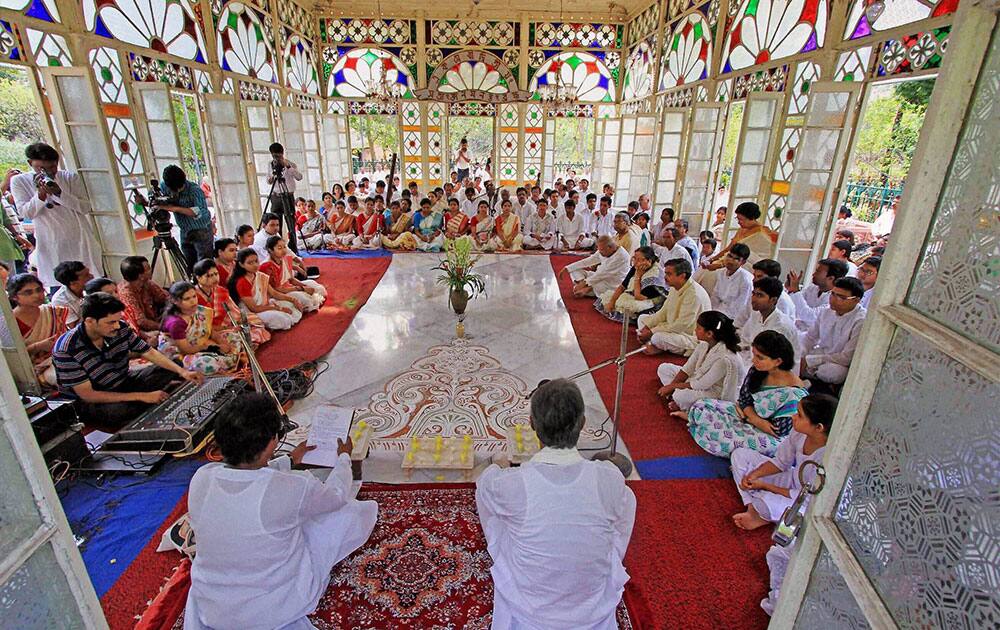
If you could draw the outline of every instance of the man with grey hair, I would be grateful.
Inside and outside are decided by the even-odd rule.
[[[589,256],[568,265],[558,272],[559,277],[568,272],[574,284],[573,289],[574,297],[592,297],[601,295],[605,292],[612,291],[621,284],[630,268],[630,254],[617,244],[611,236],[603,235],[597,239],[597,251]]]
[[[624,248],[630,257],[641,244],[642,230],[632,222],[632,220],[627,212],[619,212],[615,214],[613,225],[615,232],[613,236],[617,244]]]
[[[585,405],[579,388],[569,380],[559,379],[542,383],[531,396],[530,422],[543,448],[518,469],[505,469],[494,463],[484,471],[477,482],[477,509],[493,562],[491,570],[494,583],[493,628],[586,628],[596,630],[617,630],[615,612],[628,576],[622,564],[634,524],[636,501],[617,467],[609,462],[584,460],[575,447],[584,423]]]

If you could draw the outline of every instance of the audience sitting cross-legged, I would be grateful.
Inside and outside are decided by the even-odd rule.
[[[712,399],[735,402],[746,370],[739,354],[740,339],[731,319],[717,311],[704,311],[697,317],[696,336],[699,342],[696,348],[683,366],[665,362],[658,367],[657,375],[662,385],[657,392],[660,396],[671,399],[668,409],[673,412],[686,410],[699,400]]]
[[[237,304],[233,301],[228,291],[221,282],[218,268],[213,260],[205,259],[195,264],[193,271],[199,304],[212,310],[212,331],[237,331],[237,327],[244,315]],[[255,313],[245,312],[246,323],[249,327],[250,340],[255,346],[267,342],[271,336],[264,323]]]
[[[795,305],[795,318],[796,327],[802,332],[808,331],[816,319],[818,312],[829,305],[830,299],[830,292],[836,280],[845,277],[847,272],[847,266],[843,261],[826,258],[819,261],[812,275],[810,286],[800,290],[801,275],[794,272],[789,272],[785,286]]]
[[[502,202],[502,213],[496,218],[494,228],[494,236],[491,242],[491,246],[494,251],[509,252],[516,252],[521,250],[523,245],[523,237],[521,231],[521,224],[518,215],[512,212],[512,205],[508,202]]]
[[[722,268],[714,275],[715,281],[711,296],[712,305],[714,309],[722,312],[734,320],[740,319],[748,303],[752,289],[753,275],[743,267],[751,253],[748,247],[740,242],[732,245],[728,252],[722,260]]]
[[[584,423],[585,405],[578,386],[561,378],[541,384],[530,397],[530,421],[543,448],[519,468],[504,469],[494,464],[485,469],[477,481],[476,504],[489,552],[493,560],[491,571],[494,587],[493,628],[531,628],[617,630],[616,612],[628,576],[622,564],[632,532],[636,502],[619,469],[609,462],[585,460],[575,448]]]
[[[401,203],[397,201],[391,201],[388,213],[385,217],[385,232],[382,236],[382,244],[384,248],[405,251],[411,251],[416,249],[416,239],[411,231],[412,225],[412,217],[403,211]]]
[[[587,257],[569,264],[558,273],[559,277],[568,272],[573,283],[573,293],[575,297],[591,297],[603,295],[618,288],[629,271],[630,256],[626,250],[617,244],[610,235],[602,235],[597,238],[597,252]]]
[[[274,288],[269,275],[259,271],[260,265],[256,251],[250,247],[239,251],[233,273],[230,277],[227,287],[233,300],[261,318],[268,330],[285,330],[290,328],[301,319],[302,313],[288,297]]]
[[[38,277],[32,274],[25,273],[9,276],[6,287],[18,328],[23,338],[32,362],[36,376],[41,384],[52,386],[56,384],[56,374],[52,362],[52,351],[57,339],[70,328],[67,324],[72,312],[67,307],[46,303],[46,291]],[[55,273],[59,276],[59,264]]]
[[[744,340],[742,355],[748,365],[752,356],[751,343],[763,330],[772,330],[780,333],[792,343],[796,369],[798,371],[800,355],[800,334],[795,325],[793,319],[777,308],[781,296],[785,294],[781,281],[774,277],[764,277],[753,282],[753,290],[750,297],[750,313],[740,329],[741,336]]]
[[[82,303],[84,296],[84,286],[94,277],[89,268],[83,263],[79,261],[63,261],[56,265],[53,272],[56,280],[61,286],[51,298],[51,305],[66,307],[70,313],[66,323],[68,327],[73,327],[79,322]]]
[[[268,275],[272,286],[276,291],[286,296],[286,300],[292,301],[303,313],[311,312],[319,309],[326,300],[326,289],[318,283],[312,280],[298,280],[295,276],[292,266],[292,255],[288,250],[283,238],[279,236],[271,236],[265,244],[271,258],[260,266],[260,272]]]
[[[431,199],[425,198],[420,201],[420,210],[415,213],[413,219],[413,233],[416,238],[416,250],[439,252],[443,247],[445,239],[443,230],[444,218],[442,213],[434,210]]]
[[[856,348],[867,311],[859,304],[865,292],[858,278],[841,278],[835,281],[830,293],[830,305],[820,310],[815,322],[802,338],[801,375],[812,382],[810,390],[818,389],[828,394],[830,386],[842,384],[845,380]]]
[[[128,256],[121,262],[120,269],[123,280],[118,286],[118,297],[125,306],[125,320],[151,342],[155,342],[160,328],[162,312],[169,301],[169,296],[166,291],[152,280],[152,271],[148,260],[142,256]]]
[[[594,303],[595,309],[613,321],[622,322],[626,315],[631,323],[637,316],[655,311],[663,302],[668,291],[658,259],[652,248],[645,246],[637,249],[632,258],[632,266],[619,286],[600,295]]]
[[[213,328],[213,310],[199,304],[198,293],[194,285],[186,281],[179,281],[170,286],[171,301],[164,314],[158,349],[166,356],[183,364],[186,369],[208,375],[230,372],[236,368],[242,352],[236,331]]]
[[[661,308],[656,313],[640,315],[637,322],[637,334],[639,341],[645,343],[645,353],[656,354],[665,351],[684,356],[690,356],[698,343],[695,333],[697,318],[702,312],[711,309],[711,302],[708,295],[702,287],[691,279],[692,268],[686,260],[676,259],[664,262],[664,279],[670,290]]]

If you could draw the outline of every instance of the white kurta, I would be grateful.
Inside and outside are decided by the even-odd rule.
[[[743,312],[749,302],[753,287],[753,275],[744,268],[740,268],[730,275],[724,268],[718,272],[711,299],[713,309],[722,312],[732,319],[737,320]]]
[[[40,279],[45,286],[58,286],[53,269],[62,261],[81,261],[97,276],[104,275],[101,249],[90,216],[92,208],[83,180],[74,172],[59,170],[54,178],[62,191],[62,195],[49,195],[45,201],[38,198],[33,173],[23,173],[11,179],[11,188],[17,209],[23,219],[32,220],[36,244],[32,257]]]
[[[666,247],[655,243],[652,246],[657,255],[661,264],[669,260],[680,259],[685,260],[694,268],[690,254],[687,249],[677,243],[670,249]]]
[[[795,367],[792,371],[798,374],[799,364],[801,355],[800,338],[799,332],[790,318],[776,308],[766,319],[762,319],[761,313],[753,310],[739,331],[741,339],[742,355],[744,361],[749,368],[752,357],[751,345],[756,336],[766,330],[772,330],[778,332],[788,339],[792,346],[794,353]]]
[[[803,451],[806,436],[793,429],[779,445],[773,457],[768,457],[754,450],[746,448],[737,448],[730,456],[733,476],[744,505],[753,507],[762,518],[771,522],[777,522],[796,497],[801,487],[798,476],[798,469],[805,461],[809,460],[821,463],[825,449],[825,445],[807,456]],[[769,461],[774,464],[781,472],[760,478],[761,480],[790,490],[790,497],[759,489],[745,490],[738,485],[741,479],[764,463]],[[806,483],[811,483],[817,469],[811,467],[805,474]],[[808,506],[808,498],[802,509]]]
[[[795,307],[795,323],[798,330],[804,332],[808,330],[815,320],[819,310],[823,308],[828,307],[830,292],[826,292],[820,293],[818,285],[813,284],[800,291],[791,294],[791,298]]]
[[[614,218],[614,214],[609,211],[606,215],[602,215],[598,212],[592,215],[590,222],[590,230],[598,236],[608,235],[609,236],[615,236],[615,231],[613,226]]]
[[[816,377],[823,381],[836,384],[844,382],[860,337],[861,330],[867,311],[859,305],[844,315],[838,315],[829,307],[821,310],[809,331],[803,335],[801,347],[806,366],[806,373],[802,377]]]
[[[636,499],[613,463],[585,461],[575,449],[543,449],[518,469],[502,469],[494,465],[487,468],[477,481],[476,506],[493,563],[494,598],[493,629],[559,630],[563,629],[614,630],[618,628],[615,613],[628,578],[623,562],[634,523]]]
[[[661,383],[665,385],[671,382],[682,369],[687,375],[690,388],[678,389],[673,392],[672,398],[680,409],[686,410],[699,400],[706,398],[736,402],[740,387],[746,372],[743,361],[740,356],[729,351],[723,343],[717,343],[709,348],[708,342],[700,342],[685,364],[681,367],[671,363],[664,363],[659,366],[657,373]]]
[[[572,220],[565,213],[556,220],[555,229],[571,250],[576,246],[578,239],[586,233],[584,217],[579,213],[574,213]],[[580,247],[585,248],[590,248],[594,246],[595,240],[589,237],[584,237],[580,242]]]
[[[528,198],[522,206],[516,198],[512,200],[512,212],[516,214],[519,217],[523,234],[530,216],[537,213],[537,205]]]
[[[630,268],[630,256],[623,248],[618,247],[613,255],[605,258],[599,251],[585,258],[565,266],[573,282],[585,281],[598,296],[621,285]],[[591,271],[587,269],[596,265],[596,270]]]
[[[288,457],[280,457],[265,468],[254,470],[233,469],[220,463],[207,464],[197,471],[191,482],[188,501],[191,525],[199,545],[191,570],[191,588],[188,596],[184,625],[187,630],[213,629],[268,630],[296,622],[301,626],[306,615],[314,611],[329,582],[331,567],[365,543],[374,528],[378,505],[372,501],[353,500],[350,456],[342,453],[325,484],[307,472],[292,472]]]

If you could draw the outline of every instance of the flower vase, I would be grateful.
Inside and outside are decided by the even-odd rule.
[[[469,299],[469,294],[464,290],[460,290],[452,289],[449,294],[449,303],[450,305],[457,315],[464,315]]]

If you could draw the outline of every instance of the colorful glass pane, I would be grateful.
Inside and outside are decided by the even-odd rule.
[[[653,52],[649,39],[640,43],[633,49],[625,63],[625,73],[623,87],[623,100],[630,100],[644,98],[652,92]]]
[[[875,32],[883,31],[924,19],[943,16],[954,12],[957,8],[959,0],[887,0],[880,2],[869,0],[854,0],[847,19],[844,37],[851,40],[863,38]]]
[[[505,79],[492,64],[474,60],[466,60],[453,65],[444,75],[439,82],[438,91],[445,93],[456,93],[471,90],[478,90],[493,94],[507,94],[510,90]]]
[[[676,24],[670,37],[665,43],[663,54],[666,63],[660,83],[660,90],[665,90],[705,79],[711,62],[712,47],[711,30],[705,17],[699,12],[694,12],[683,18]]]
[[[400,59],[386,50],[375,48],[341,48],[338,52],[338,60],[333,66],[328,86],[328,95],[347,98],[366,98],[371,84],[381,82],[384,74],[389,81],[403,85],[406,89],[406,97],[411,97],[414,84],[412,77]]]
[[[217,36],[217,46],[221,59],[222,69],[266,81],[275,82],[277,78],[273,63],[274,54],[270,38],[266,35],[263,22],[254,9],[237,2],[231,2],[225,6],[219,22]]]
[[[615,98],[615,86],[611,72],[601,59],[590,53],[580,51],[559,53],[549,58],[538,70],[530,81],[529,92],[536,93],[539,86],[550,85],[556,82],[557,77],[566,85],[576,85],[577,96],[582,102],[613,102]]]
[[[37,64],[41,66],[58,67],[67,67],[72,65],[72,57],[64,37],[54,33],[47,33],[30,28],[25,30],[28,40],[30,49]]]
[[[746,68],[817,49],[824,44],[828,13],[828,0],[742,0],[728,31],[724,47],[725,54],[724,73]]]
[[[21,12],[26,16],[49,22],[61,22],[55,0],[0,0],[0,9],[6,9],[14,11]]]
[[[83,12],[87,29],[101,36],[202,63],[206,61],[205,44],[200,24],[187,0],[83,0]]]
[[[21,55],[20,50],[16,36],[10,23],[6,21],[0,20],[0,57],[12,60],[21,60]]]
[[[287,87],[314,95],[319,94],[319,85],[318,74],[311,46],[298,35],[293,35],[287,39],[284,52],[285,76]]]

